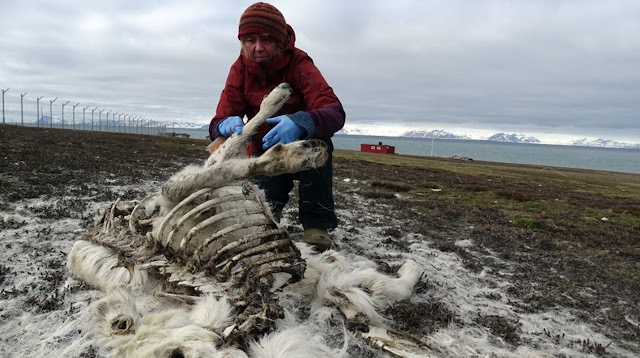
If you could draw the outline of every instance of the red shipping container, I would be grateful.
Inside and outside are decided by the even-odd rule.
[[[377,145],[373,144],[361,144],[361,151],[364,152],[380,153],[389,154],[395,154],[395,146],[383,145],[381,141]]]

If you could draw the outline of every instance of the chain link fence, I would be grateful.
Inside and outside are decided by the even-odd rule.
[[[109,132],[132,133],[151,135],[165,135],[167,123],[155,121],[147,117],[92,105],[81,105],[81,103],[55,98],[33,97],[28,92],[22,93],[15,93],[9,88],[2,88],[2,124],[11,124],[32,127],[39,127]]]

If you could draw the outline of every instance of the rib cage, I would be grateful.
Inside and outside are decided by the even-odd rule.
[[[215,189],[202,189],[184,199],[163,217],[151,234],[157,245],[163,248],[166,258],[173,259],[190,272],[198,272],[214,277],[221,283],[228,283],[235,286],[265,275],[266,272],[279,273],[278,267],[290,276],[288,283],[296,282],[302,277],[305,265],[297,249],[284,230],[278,227],[260,190],[252,183],[246,181],[238,185],[233,185]],[[147,232],[150,228],[144,226],[145,219],[139,217],[139,212],[150,210],[143,205],[154,201],[144,199],[132,212],[131,226],[135,232]]]

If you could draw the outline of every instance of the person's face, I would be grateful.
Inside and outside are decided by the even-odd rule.
[[[247,56],[251,59],[258,63],[265,63],[270,61],[277,53],[277,42],[272,38],[268,36],[256,35],[248,35],[244,40],[244,46]]]

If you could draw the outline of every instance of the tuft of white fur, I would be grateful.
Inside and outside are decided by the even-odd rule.
[[[295,245],[298,249],[300,252],[302,258],[306,260],[313,256],[317,254],[317,251],[314,246],[307,244],[303,242],[296,242]]]
[[[330,250],[317,254],[307,244],[296,244],[302,255],[306,260],[307,266],[303,280],[291,286],[291,290],[298,292],[313,301],[315,307],[326,305],[334,305],[342,311],[347,318],[352,318],[360,313],[375,321],[384,321],[384,319],[378,312],[395,303],[409,298],[422,273],[420,266],[413,260],[407,260],[398,271],[399,277],[395,278],[382,274],[372,267],[371,262],[366,260],[351,263],[343,255],[336,251]]]
[[[354,280],[358,282],[369,290],[374,304],[378,309],[382,309],[399,301],[407,300],[411,295],[414,287],[417,283],[422,275],[422,271],[418,265],[414,260],[406,260],[398,271],[399,278],[392,278],[378,272],[373,268],[357,270],[351,273],[354,277]]]
[[[122,285],[126,285],[148,287],[151,283],[146,271],[141,270],[137,267],[131,268],[133,275],[129,269],[121,266],[119,262],[117,253],[108,247],[100,246],[84,240],[79,240],[74,243],[68,256],[67,267],[70,272],[78,278],[90,285],[107,292],[111,287]]]
[[[336,357],[341,357],[345,356],[345,352],[332,349],[325,344],[320,336],[311,334],[302,327],[294,327],[272,333],[264,337],[257,342],[251,342],[249,349],[249,353],[252,358],[313,358]]]
[[[163,310],[154,312],[143,315],[140,321],[140,325],[146,327],[160,327],[168,329],[180,328],[181,327],[193,324],[191,323],[188,311],[182,308],[166,308]]]
[[[380,292],[382,296],[393,304],[410,298],[413,293],[413,289],[420,280],[423,275],[424,271],[420,265],[415,261],[411,259],[407,259],[401,267],[399,268],[397,273],[399,277],[396,279],[387,280],[378,287],[374,288],[374,292]]]
[[[345,271],[349,269],[349,264],[345,257],[334,250],[330,250],[317,254],[314,248],[309,245],[302,243],[296,243],[297,248],[301,251],[301,256],[306,262],[306,268],[303,280],[291,286],[290,290],[295,291],[304,296],[311,301],[316,295],[318,283],[321,275],[325,272],[336,270]]]
[[[130,357],[163,358],[176,356],[180,356],[186,358],[197,358],[220,357],[216,342],[220,342],[219,338],[215,333],[196,325],[190,325],[177,328],[169,328],[153,326],[141,326],[140,328],[128,343],[118,347],[116,353],[116,357]]]
[[[214,354],[213,358],[248,358],[247,354],[243,351],[235,348],[226,348]]]
[[[108,294],[93,305],[94,330],[99,344],[108,349],[113,349],[115,357],[153,357],[164,358],[174,356],[182,356],[186,358],[224,357],[235,358],[247,357],[244,352],[232,348],[217,350],[224,340],[214,330],[220,330],[232,323],[232,308],[226,298],[217,299],[209,295],[201,297],[191,310],[179,307],[141,314],[136,305],[136,299],[128,286],[114,287]],[[131,322],[126,332],[114,332],[114,323]]]
[[[334,270],[325,271],[321,274],[316,287],[316,298],[313,304],[324,306],[328,304],[332,304],[338,307],[348,319],[354,318],[359,313],[363,314],[377,322],[385,320],[377,311],[378,308],[372,298],[363,288],[364,288],[357,276],[348,271]]]
[[[192,322],[206,328],[214,330],[222,330],[232,324],[234,319],[234,309],[225,296],[217,300],[213,295],[206,295],[198,299],[198,300],[194,307],[190,311],[189,316]]]

